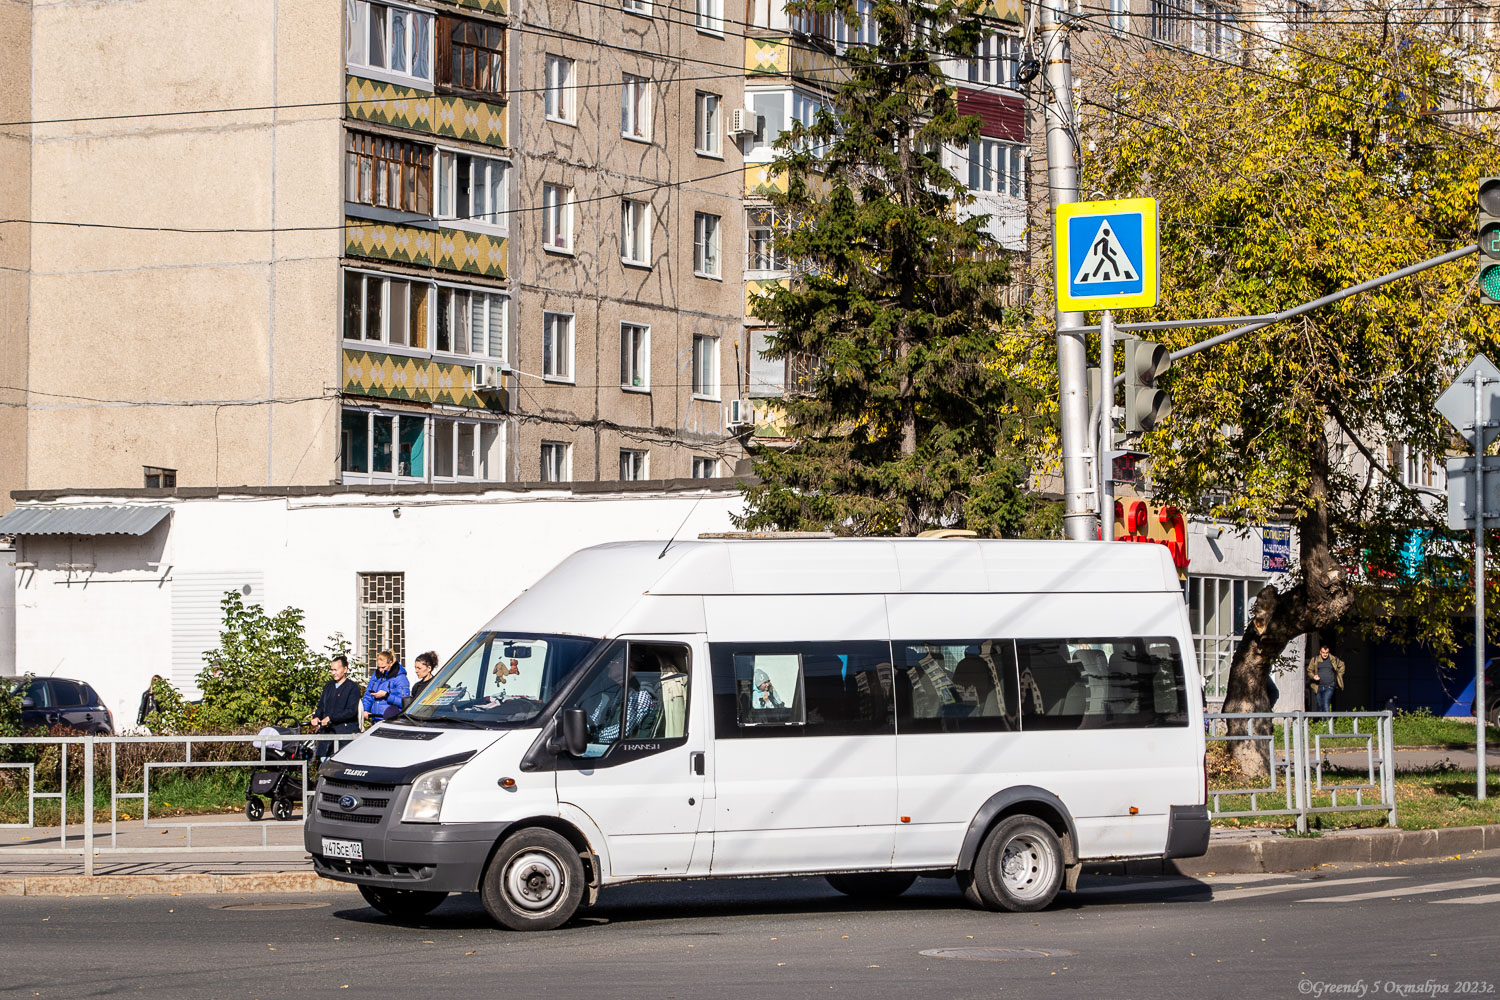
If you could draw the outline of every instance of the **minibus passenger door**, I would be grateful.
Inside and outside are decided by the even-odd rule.
[[[605,836],[613,876],[687,873],[692,862],[706,785],[704,723],[690,714],[692,647],[687,636],[679,640],[654,637],[650,640],[620,639],[594,668],[563,710],[580,709],[587,718],[588,748],[579,758],[562,751],[556,760],[558,800],[587,813]]]

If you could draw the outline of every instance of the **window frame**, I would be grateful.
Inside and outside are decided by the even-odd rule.
[[[719,459],[711,456],[692,456],[692,471],[691,478],[698,479],[706,479],[719,478]],[[705,471],[700,475],[700,469]]]
[[[626,13],[649,18],[653,15],[653,5],[652,0],[621,0],[621,9]]]
[[[650,476],[650,449],[622,448],[619,450],[620,472],[620,482],[636,482],[648,480]],[[628,460],[631,467],[627,476],[626,464]]]
[[[621,91],[621,137],[629,141],[650,144],[652,140],[652,105],[651,78],[628,72],[622,72]]]
[[[699,333],[693,335],[691,385],[693,399],[717,402],[721,401],[722,389],[719,369],[721,362],[721,345],[719,336]],[[712,355],[711,359],[704,359],[699,344],[710,346]],[[704,374],[712,377],[712,383],[703,380]]]
[[[724,0],[695,0],[695,27],[698,32],[722,38],[725,32],[724,23]]]
[[[572,256],[575,252],[573,232],[574,224],[574,190],[572,186],[553,182],[544,182],[542,193],[542,247],[545,252]],[[564,243],[558,244],[555,239],[559,236],[564,237]]]
[[[345,22],[344,53],[346,70],[352,75],[409,85],[415,83],[425,90],[434,90],[437,74],[437,16],[432,10],[379,0],[346,0],[343,13]],[[405,70],[398,70],[373,62],[370,57],[372,13],[377,7],[383,11],[382,44],[385,50],[382,57],[386,63],[391,62],[389,44],[395,12],[400,10],[405,16],[403,30],[406,40],[403,57],[408,67],[415,67],[420,32],[417,25],[425,20],[427,27],[425,60],[429,76],[424,76]]]
[[[722,216],[704,212],[694,212],[693,248],[693,272],[695,276],[715,280],[722,280],[723,263],[722,258]]]
[[[654,226],[654,213],[650,202],[624,197],[621,201],[620,236],[620,258],[622,263],[630,266],[650,268],[654,265],[651,254],[651,237]]]
[[[542,440],[540,444],[539,452],[540,458],[540,482],[572,482],[572,468],[571,464],[572,446],[569,442]],[[549,451],[559,460],[554,465],[548,462]]]
[[[651,393],[650,369],[650,350],[651,326],[622,320],[620,328],[621,389],[626,392]],[[639,335],[639,343],[630,343],[627,356],[627,330],[631,336]]]
[[[777,210],[772,205],[747,205],[746,210],[746,222],[745,271],[759,275],[786,274],[790,271],[788,260],[775,248],[776,234],[781,225]],[[756,238],[756,233],[770,233],[770,240]],[[763,262],[769,262],[772,266],[768,268],[755,266]],[[768,224],[763,220],[769,218]]]
[[[966,175],[963,180],[968,191],[976,195],[992,195],[1023,199],[1026,195],[1026,149],[1023,145],[992,136],[979,136],[969,142],[967,149],[956,151],[956,155],[964,162]],[[986,182],[993,182],[993,187],[984,186]]]
[[[895,736],[898,732],[893,668],[889,658],[891,646],[886,638],[816,642],[778,641],[709,642],[708,646],[715,739],[731,739]],[[785,704],[794,708],[786,722],[744,722],[740,716],[742,692],[734,663],[737,656],[794,656],[798,657],[796,689],[788,699],[784,691],[778,693]],[[846,670],[857,663],[863,668],[855,672],[874,676],[875,684],[869,684],[868,705],[881,707],[880,718],[860,718],[820,719],[819,691],[809,691],[807,661],[811,657],[844,659]]]
[[[697,155],[723,159],[723,135],[722,116],[723,96],[712,92],[697,90],[695,94],[694,107],[694,150]]]
[[[447,13],[436,15],[433,35],[436,49],[435,85],[443,90],[475,95],[481,99],[504,103],[507,99],[507,84],[509,45],[509,32],[505,25],[490,21]],[[453,82],[454,48],[474,50],[475,54],[472,63],[477,81],[479,69],[478,53],[490,53],[492,78],[498,77],[498,87],[486,89]],[[479,27],[483,32],[500,31],[499,49],[467,42],[455,43],[453,36],[455,30],[463,27]]]
[[[431,219],[434,207],[433,174],[436,146],[350,128],[345,130],[344,198],[346,203]],[[380,203],[382,183],[387,191],[385,204]],[[394,200],[389,196],[393,183],[399,197]]]
[[[508,158],[481,154],[454,147],[437,145],[433,159],[433,217],[451,228],[507,235],[511,200],[509,191],[512,163]],[[492,183],[485,184],[483,191],[499,193],[499,206],[486,206],[491,209],[483,216],[460,217],[458,211],[458,175],[461,161],[466,159],[469,165],[470,181],[470,207],[472,211],[475,189],[474,176],[476,163],[483,163],[488,181],[497,167],[502,175],[498,188]]]
[[[543,88],[544,116],[546,121],[573,126],[577,125],[576,92],[576,59],[553,53],[546,53],[544,59],[544,84]],[[559,74],[565,70],[567,75],[564,80]]]
[[[433,467],[431,444],[432,427],[429,415],[368,406],[342,406],[341,410],[339,456],[341,481],[354,483],[431,482]],[[409,423],[417,423],[422,466],[420,472],[401,473],[402,426]],[[345,425],[351,416],[363,416],[365,470],[351,468],[350,429]],[[389,470],[376,469],[376,420],[391,420]]]
[[[576,314],[553,311],[543,311],[542,366],[541,376],[545,381],[571,384],[575,383],[576,321]],[[557,342],[556,325],[561,321],[566,321],[565,327],[567,343],[565,355],[567,373],[549,372],[548,368],[564,358],[564,353],[556,349]],[[547,346],[549,336],[553,345],[551,349]],[[553,326],[549,330],[549,322]]]

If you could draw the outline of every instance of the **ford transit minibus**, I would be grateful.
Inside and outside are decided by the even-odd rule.
[[[478,892],[493,919],[512,930],[557,928],[607,886],[637,880],[818,874],[851,896],[895,895],[922,876],[954,878],[974,906],[1025,912],[1046,907],[1090,859],[1201,856],[1208,842],[1201,693],[1180,583],[1166,549],[1157,545],[960,539],[715,539],[607,544],[576,552],[503,609],[442,667],[411,708],[342,749],[322,769],[305,824],[305,844],[320,875],[357,884],[369,904],[392,916],[425,914],[452,892]]]

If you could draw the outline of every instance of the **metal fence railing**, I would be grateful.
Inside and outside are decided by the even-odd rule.
[[[308,808],[309,764],[355,737],[351,735],[290,734],[279,735],[189,736],[71,736],[19,737],[0,739],[0,779],[9,771],[24,775],[19,782],[0,784],[0,807],[12,817],[24,810],[25,822],[0,816],[0,835],[19,830],[56,829],[56,847],[0,837],[0,858],[81,856],[85,875],[93,875],[96,856],[108,854],[172,854],[188,849],[218,853],[303,850],[301,844],[272,844],[268,835],[279,824],[226,814],[209,819],[180,820],[152,814],[153,784],[174,771],[241,769],[248,789],[252,770],[288,769],[297,773],[296,800]],[[185,830],[181,845],[167,847],[120,844],[120,834],[134,830],[162,831]],[[236,829],[258,829],[258,842],[203,844],[201,834],[207,829],[220,833]],[[48,823],[37,807],[55,803],[57,823]],[[95,817],[107,803],[108,821]],[[69,809],[82,813],[70,824]]]
[[[1389,826],[1397,825],[1393,752],[1393,714],[1386,712],[1211,713],[1206,716],[1208,744],[1221,743],[1232,750],[1247,743],[1255,743],[1268,772],[1260,783],[1244,783],[1231,766],[1228,779],[1209,778],[1208,806],[1212,818],[1293,816],[1297,832],[1307,833],[1310,815],[1358,811],[1384,811]],[[1354,763],[1331,764],[1329,753],[1352,755]],[[1241,728],[1245,732],[1231,733],[1231,728]]]

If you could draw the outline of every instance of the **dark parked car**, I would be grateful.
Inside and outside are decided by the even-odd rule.
[[[114,726],[112,714],[98,694],[86,682],[54,677],[50,678],[33,678],[23,692],[22,715],[22,726],[27,729],[61,725],[83,732],[99,735],[112,735]]]

